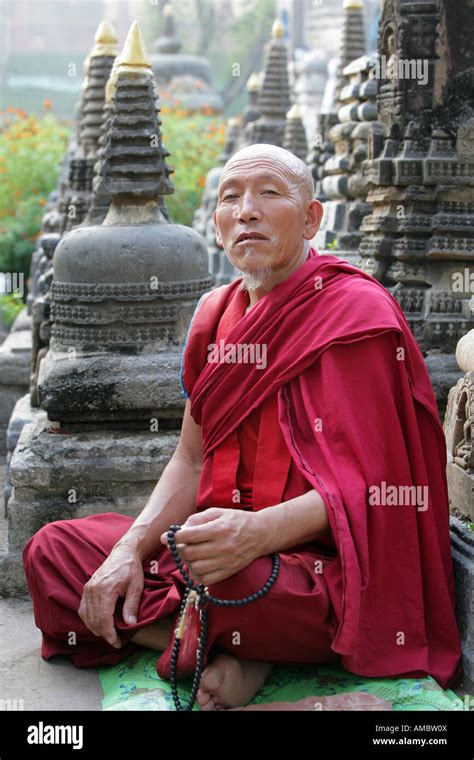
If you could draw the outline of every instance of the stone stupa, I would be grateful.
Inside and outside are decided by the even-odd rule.
[[[117,56],[117,36],[111,23],[103,19],[98,28],[94,40],[94,45],[86,58],[84,67],[85,73],[80,104],[78,109],[79,119],[74,150],[70,157],[68,182],[62,188],[58,196],[58,226],[41,238],[41,254],[37,260],[37,266],[32,275],[34,287],[34,296],[31,308],[32,314],[32,349],[30,386],[32,406],[38,407],[37,388],[39,366],[48,349],[50,337],[50,289],[53,279],[53,258],[56,247],[63,233],[70,231],[82,223],[92,202],[92,186],[94,167],[96,161],[103,121],[106,84]]]
[[[176,32],[173,11],[170,4],[165,4],[162,13],[162,27],[161,34],[155,42],[155,53],[150,56],[151,65],[156,79],[159,91],[165,92],[164,102],[168,105],[180,107],[192,111],[203,111],[209,109],[217,113],[223,111],[223,102],[221,97],[214,89],[212,72],[209,60],[202,56],[180,53],[181,42]]]
[[[184,339],[199,297],[212,288],[205,242],[193,229],[167,222],[160,210],[159,197],[174,192],[161,135],[153,76],[137,22],[133,23],[120,58],[113,98],[108,137],[104,147],[104,180],[113,202],[102,225],[76,228],[62,237],[54,256],[54,277],[51,289],[51,337],[49,351],[41,364],[38,391],[40,408],[34,421],[24,426],[10,464],[10,478],[13,491],[8,504],[8,552],[1,559],[2,594],[25,592],[21,553],[27,539],[47,522],[109,511],[138,515],[147,500],[177,444],[184,406],[179,380]]]
[[[297,104],[293,105],[287,114],[287,118],[283,138],[283,142],[282,147],[291,152],[305,162],[308,150],[305,128],[303,123],[301,110]]]
[[[386,134],[380,139],[369,133],[368,179],[370,186],[368,198],[374,209],[362,222],[361,229],[364,234],[360,248],[363,268],[382,282],[398,300],[425,357],[442,415],[448,392],[460,375],[454,354],[458,340],[474,326],[474,318],[470,304],[473,290],[469,274],[474,258],[474,70],[471,57],[459,51],[470,51],[474,28],[474,15],[465,0],[421,0],[415,4],[402,0],[386,0],[379,29],[379,53],[385,65],[380,68],[377,101],[379,117]],[[456,17],[463,23],[450,23]],[[439,55],[440,44],[445,52]]]
[[[283,38],[284,32],[283,24],[278,19],[272,24],[271,37],[265,52],[264,70],[262,82],[257,101],[257,106],[259,113],[258,118],[248,123],[245,130],[245,144],[266,143],[282,146],[287,114],[291,106],[288,70],[288,55],[287,46]]]

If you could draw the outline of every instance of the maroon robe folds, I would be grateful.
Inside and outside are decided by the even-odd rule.
[[[208,655],[222,650],[240,657],[278,662],[341,662],[349,671],[368,676],[432,674],[443,687],[454,684],[461,674],[459,633],[454,615],[454,590],[449,537],[444,438],[424,361],[397,302],[372,278],[334,256],[320,256],[311,248],[306,262],[275,287],[244,315],[249,296],[239,291],[240,280],[204,294],[196,308],[183,353],[182,376],[183,394],[190,397],[192,415],[202,429],[204,464],[196,502],[197,511],[214,506],[249,509],[267,508],[314,488],[323,497],[331,529],[314,541],[279,553],[282,563],[278,580],[268,595],[242,608],[209,607]],[[136,626],[126,626],[121,618],[122,600],[118,600],[114,623],[125,645],[118,651],[88,631],[77,616],[83,585],[100,565],[134,518],[109,513],[76,520],[58,521],[41,528],[24,549],[25,572],[33,599],[37,625],[43,632],[42,655],[69,654],[77,667],[118,662],[137,648],[130,640],[138,629],[168,614],[176,618],[184,583],[166,546],[161,547],[145,562],[145,586]],[[239,598],[260,588],[271,573],[271,557],[257,558],[240,572],[210,587],[211,593],[222,598]],[[260,344],[266,348],[266,364],[208,362],[208,345],[224,339],[227,344]],[[387,487],[412,487],[427,495],[426,507],[392,505],[384,496]],[[159,674],[168,677],[172,640],[156,665]],[[179,675],[190,673],[196,662],[192,656],[180,663]],[[376,486],[383,497],[371,502],[370,489]],[[77,631],[77,645],[68,644],[69,631]],[[158,558],[159,572],[152,575],[149,563]],[[240,644],[234,645],[234,632],[240,633]],[[238,489],[240,503],[231,497]]]
[[[378,281],[334,256],[320,256],[311,248],[306,262],[259,300],[227,335],[226,344],[260,344],[266,346],[266,369],[259,368],[256,363],[207,361],[209,344],[216,341],[215,327],[241,280],[204,294],[195,312],[183,357],[182,390],[191,397],[191,415],[202,428],[204,458],[208,458],[253,410],[278,391],[279,423],[289,450],[298,468],[324,500],[338,556],[325,567],[324,579],[338,623],[331,649],[340,654],[344,668],[366,677],[430,673],[444,687],[457,683],[462,673],[460,639],[454,612],[454,583],[450,549],[445,440],[425,362],[398,303]],[[386,495],[395,489],[396,501]]]

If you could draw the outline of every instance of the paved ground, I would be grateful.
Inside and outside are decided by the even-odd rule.
[[[23,699],[24,710],[101,710],[102,691],[98,675],[98,669],[77,669],[64,657],[58,657],[48,662],[42,659],[40,653],[41,633],[35,626],[31,602],[26,599],[0,599],[0,699]],[[5,469],[5,458],[0,460],[0,538],[2,546],[6,530],[3,501],[3,480]]]

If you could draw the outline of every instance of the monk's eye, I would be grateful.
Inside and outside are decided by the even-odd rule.
[[[228,194],[223,197],[224,202],[226,200],[228,200],[234,198],[238,197],[237,196],[236,194]]]
[[[270,189],[267,189],[263,191],[267,193],[272,193],[277,195],[279,194],[275,191]]]

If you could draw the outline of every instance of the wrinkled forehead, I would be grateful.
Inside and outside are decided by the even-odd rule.
[[[256,156],[252,155],[233,156],[225,165],[221,173],[219,180],[219,185],[221,185],[227,180],[233,178],[240,178],[244,179],[249,176],[253,176],[258,173],[264,175],[276,175],[282,179],[286,180],[289,184],[303,180],[303,173],[297,163],[290,160],[284,161],[277,156],[270,154]]]

